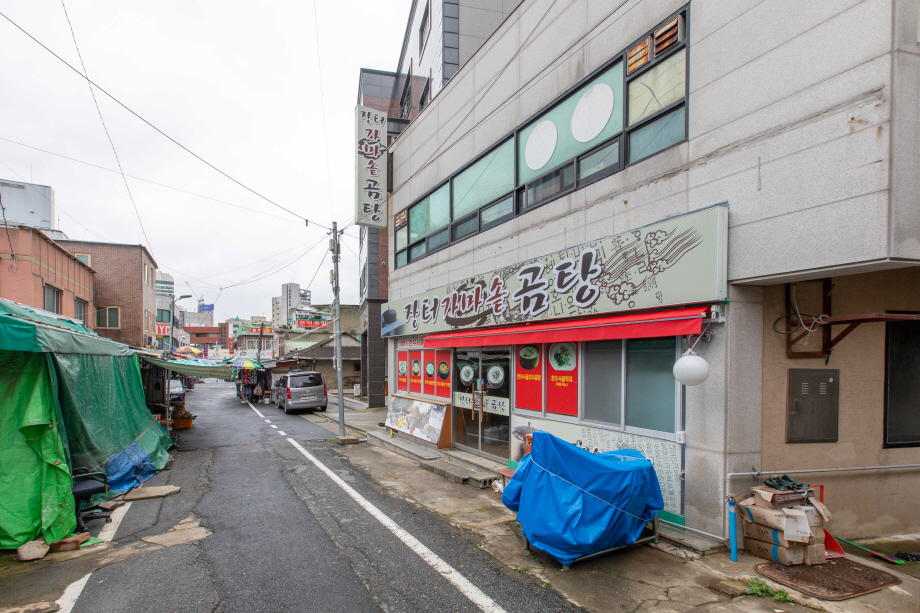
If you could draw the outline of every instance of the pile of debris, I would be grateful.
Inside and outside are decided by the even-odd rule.
[[[751,492],[736,499],[743,522],[744,545],[747,552],[759,557],[774,561],[786,566],[801,565],[817,565],[826,563],[825,536],[824,526],[831,518],[831,514],[822,502],[816,497],[814,488],[796,482],[788,477],[767,480],[768,485],[752,488]]]

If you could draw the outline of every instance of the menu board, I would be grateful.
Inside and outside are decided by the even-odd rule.
[[[550,344],[546,353],[547,370],[546,395],[546,412],[551,413],[572,416],[578,416],[578,350],[577,343],[565,342]]]
[[[397,390],[402,391],[408,391],[408,352],[402,351],[397,352]]]
[[[409,391],[413,393],[422,393],[422,351],[411,351],[409,354]]]
[[[434,396],[436,393],[436,373],[437,369],[436,352],[432,350],[428,350],[423,353],[422,368],[423,388],[424,394]]]
[[[439,350],[435,352],[436,392],[436,396],[443,398],[451,398],[451,350]]]
[[[515,403],[517,408],[535,411],[542,411],[543,381],[543,345],[539,344],[529,344],[515,346]]]
[[[420,400],[394,396],[389,407],[385,423],[386,427],[394,429],[431,443],[437,444],[440,438],[446,412],[446,405],[427,402]]]

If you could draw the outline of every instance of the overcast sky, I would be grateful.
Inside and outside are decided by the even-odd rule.
[[[277,203],[323,225],[348,222],[354,215],[352,139],[359,67],[395,70],[411,0],[359,0],[317,3],[325,124],[325,136],[313,1],[164,0],[131,3],[120,0],[64,0],[89,77],[131,109],[221,170]],[[312,288],[314,304],[331,302],[329,257],[319,267],[328,243],[326,234],[251,194],[192,157],[97,91],[102,113],[126,174],[150,181],[127,179],[150,243],[146,241],[121,175],[8,142],[13,141],[109,169],[118,169],[85,80],[0,17],[0,147],[0,178],[50,185],[54,190],[61,230],[74,239],[148,244],[160,269],[176,276],[178,293],[195,293],[211,304],[223,287],[281,269],[261,280],[222,291],[215,307],[216,320],[271,314],[271,296],[280,295],[280,284],[293,281],[306,287],[318,269]],[[81,67],[60,0],[0,0],[0,11],[75,67]],[[341,267],[343,304],[358,302],[357,238],[344,238]],[[150,183],[154,182],[208,197],[207,199]],[[357,237],[359,228],[353,226],[345,233]],[[317,242],[315,249],[292,261]]]

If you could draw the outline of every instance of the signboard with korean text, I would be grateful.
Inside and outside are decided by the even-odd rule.
[[[167,323],[156,323],[156,336],[160,337],[163,336],[170,336],[171,332],[171,325]]]
[[[432,396],[436,395],[437,368],[436,355],[436,351],[432,350],[423,352],[422,368],[423,384],[423,393]]]
[[[474,391],[473,393],[459,392],[454,392],[453,397],[453,402],[454,406],[461,408],[478,410],[482,402],[482,412],[506,416],[510,415],[510,399],[501,397],[487,396]]]
[[[250,328],[250,333],[253,334],[259,334],[261,330],[257,327],[252,327],[254,328]],[[273,331],[272,328],[263,328],[262,331],[263,334],[272,334]]]
[[[356,157],[356,224],[372,227],[383,228],[387,227],[387,114],[358,105],[356,109],[356,133],[355,137]]]
[[[601,453],[623,449],[637,450],[653,463],[662,492],[665,510],[678,515],[682,514],[681,501],[682,494],[681,485],[682,459],[680,445],[674,442],[590,426],[548,419],[511,415],[511,459],[518,462],[524,454],[524,436],[538,430],[544,431],[585,449],[590,452]]]
[[[516,408],[535,411],[542,411],[543,377],[544,365],[542,344],[515,345],[515,404]]]
[[[548,413],[572,416],[578,416],[578,343],[564,342],[549,344],[546,353],[547,357],[546,374],[546,409]]]
[[[323,328],[328,327],[328,320],[319,320],[299,318],[297,320],[297,328]]]
[[[644,227],[461,280],[418,295],[388,302],[382,313],[383,337],[393,337],[521,323],[680,305],[722,301],[726,298],[727,206],[717,205],[694,213],[672,218]]]
[[[199,312],[212,312],[214,309],[214,304],[200,304],[199,307]]]
[[[422,370],[423,366],[422,361],[422,351],[413,351],[409,353],[409,391],[412,393],[422,393]]]
[[[408,391],[408,370],[409,366],[408,361],[408,352],[400,351],[397,355],[397,391]]]
[[[437,390],[436,394],[438,397],[451,399],[451,350],[438,350],[435,352],[436,378],[436,386]]]

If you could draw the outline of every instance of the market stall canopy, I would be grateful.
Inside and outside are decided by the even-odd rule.
[[[66,318],[55,319],[52,314],[30,309],[5,300],[0,300],[0,327],[3,331],[0,335],[0,350],[45,353],[80,354],[115,356],[131,356],[134,352],[126,345],[99,336],[91,332],[84,326]]]
[[[179,348],[174,351],[175,354],[189,354],[198,355],[203,354],[201,350],[189,346],[185,346]]]
[[[486,346],[517,344],[648,338],[697,334],[701,332],[703,319],[709,310],[709,305],[700,306],[560,321],[524,324],[493,328],[484,328],[435,334],[427,336],[424,343],[424,348],[444,348]]]
[[[152,364],[184,375],[204,377],[212,377],[226,379],[231,377],[233,370],[230,364],[209,364],[191,360],[168,360],[160,358],[156,358],[143,355],[142,359]]]

